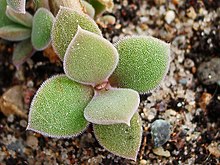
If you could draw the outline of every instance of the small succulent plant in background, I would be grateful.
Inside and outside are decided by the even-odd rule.
[[[56,15],[59,10],[60,6],[68,7],[76,10],[80,13],[86,13],[92,18],[96,17],[106,10],[111,11],[114,5],[112,0],[103,1],[103,0],[88,1],[80,0],[35,0],[34,3],[37,9],[33,16],[26,11],[26,0],[0,0],[0,14],[1,12],[0,21],[0,37],[6,40],[17,42],[14,48],[12,60],[14,65],[17,67],[19,66],[36,51],[40,51],[45,49],[49,46],[50,42],[50,38],[51,28],[53,23],[54,17],[53,15]]]
[[[51,39],[50,35],[52,26],[54,20],[54,16],[48,10],[44,8],[40,8],[35,12],[34,16],[25,11],[23,0],[21,3],[14,3],[8,0],[8,6],[5,0],[0,0],[1,5],[0,10],[1,15],[0,20],[0,37],[6,40],[13,41],[17,42],[14,48],[12,60],[15,66],[19,66],[29,57],[36,51],[42,50],[46,48],[50,43]],[[17,6],[13,4],[20,4],[23,6]]]
[[[148,92],[156,88],[163,79],[167,72],[169,63],[170,45],[154,37],[144,36],[127,37],[121,40],[113,46],[108,40],[103,38],[101,32],[92,18],[76,9],[61,7],[54,21],[51,34],[52,46],[62,61],[65,74],[53,76],[44,82],[38,90],[31,103],[27,130],[32,130],[46,136],[60,138],[67,138],[74,137],[82,133],[87,127],[89,123],[92,123],[95,136],[101,145],[106,149],[116,155],[126,158],[136,160],[142,137],[142,127],[141,120],[137,112],[140,101],[139,94]]]

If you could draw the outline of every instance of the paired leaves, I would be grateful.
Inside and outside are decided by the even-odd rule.
[[[75,35],[77,31],[78,26],[82,27],[84,29],[95,33],[101,35],[101,31],[100,30],[94,21],[89,16],[85,14],[81,14],[77,12],[72,9],[63,7],[60,7],[60,9],[56,17],[56,19],[53,25],[52,32],[52,42],[54,49],[57,53],[59,57],[60,57],[62,61],[63,59],[68,46]]]
[[[8,25],[0,28],[0,37],[7,40],[12,41],[21,41],[27,39],[31,36],[31,29],[21,26],[21,25],[14,24],[12,25]]]
[[[47,9],[43,8],[39,8],[35,14],[34,17],[33,22],[33,26],[31,36],[31,40],[33,45],[36,50],[42,50],[46,48],[49,44],[51,40],[51,31],[54,20],[52,13],[50,13]]]
[[[93,90],[91,87],[82,85],[75,82],[69,79],[64,75],[59,75],[46,80],[38,90],[31,104],[29,118],[28,129],[33,130],[47,136],[56,137],[68,137],[75,136],[82,132],[86,127],[88,123],[85,119],[83,113],[84,109],[89,102],[93,96]]]
[[[85,118],[90,122],[97,124],[101,124],[106,125],[111,124],[122,123],[126,124],[130,127],[130,121],[135,112],[137,111],[140,99],[139,100],[139,95],[136,91],[129,89],[120,89],[114,88],[107,91],[101,91],[95,96],[93,98],[90,102],[85,109],[84,114]]]
[[[75,36],[69,45],[65,55],[64,62],[64,70],[67,76],[75,81],[79,82],[83,84],[94,85],[101,83],[106,80],[107,80],[114,70],[118,62],[118,55],[117,51],[111,43],[102,37],[98,35],[88,31],[82,29],[78,26],[78,30]]]
[[[16,12],[25,14],[26,10],[25,12],[25,8],[26,0],[7,0],[7,4]]]
[[[116,45],[120,58],[119,63],[116,69],[110,79],[111,85],[126,88],[130,88],[142,93],[147,92],[157,87],[159,83],[163,80],[164,77],[167,72],[169,61],[169,57],[170,51],[169,44],[166,43],[158,39],[151,37],[144,37],[140,36],[138,37],[134,37],[126,38],[120,41]]]
[[[131,120],[131,123],[130,128],[128,125],[124,124],[101,125],[97,125],[95,123],[93,127],[94,129],[94,133],[97,139],[102,146],[109,151],[116,155],[118,155],[125,158],[136,160],[137,154],[141,143],[142,135],[142,127],[141,120],[138,114],[136,112]]]

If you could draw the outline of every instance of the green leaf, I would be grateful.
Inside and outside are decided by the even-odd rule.
[[[0,37],[7,40],[12,41],[19,41],[27,39],[31,36],[31,29],[29,29],[20,25],[15,24],[13,25],[8,25],[0,28]]]
[[[61,7],[56,17],[52,30],[52,42],[54,49],[61,59],[62,60],[63,60],[66,50],[71,41],[75,35],[77,31],[77,29],[79,25],[84,29],[95,33],[99,35],[101,35],[101,31],[100,30],[94,21],[89,16],[85,14],[81,14],[69,8]]]
[[[7,26],[5,25],[13,24],[13,22],[7,17],[5,13],[6,11],[6,7],[7,5],[6,0],[0,0],[0,5],[1,3],[0,8],[0,14],[1,12],[0,17],[0,27]]]
[[[30,109],[28,125],[27,129],[35,131],[47,136],[60,138],[69,137],[75,136],[79,134],[87,127],[88,123],[85,119],[83,115],[84,109],[89,102],[93,96],[93,90],[91,87],[82,85],[75,82],[69,79],[64,75],[58,75],[51,78],[44,82],[38,90],[35,96],[32,101]]]
[[[125,158],[134,160],[136,161],[137,156],[140,146],[142,138],[142,127],[141,120],[138,114],[136,112],[131,120],[131,125],[130,127],[125,124],[121,124],[103,125],[98,125],[94,124],[94,133],[97,139],[102,146],[109,151],[114,154]]]
[[[25,8],[26,0],[7,0],[7,4],[16,12],[25,14],[26,10],[25,12]]]
[[[13,64],[17,67],[25,62],[26,59],[30,57],[33,53],[34,52],[33,49],[30,39],[28,39],[23,41],[22,41],[16,44],[16,46],[14,48],[12,60]]]
[[[51,39],[51,31],[54,20],[54,17],[50,11],[44,8],[39,8],[35,14],[34,17],[33,21],[33,25],[31,37],[31,41],[33,45],[36,50],[42,50],[46,48],[50,43]]]
[[[124,88],[130,88],[142,93],[148,92],[153,89],[156,88],[163,79],[166,74],[168,70],[169,63],[170,49],[170,45],[160,40],[153,37],[144,36],[138,36],[134,37],[129,37],[119,41],[116,45],[119,55],[119,63],[114,73],[110,78],[110,82],[112,86],[116,86]]]
[[[24,26],[29,27],[31,28],[32,26],[33,17],[30,13],[26,12],[25,14],[21,13],[18,13],[14,11],[11,7],[7,6],[6,13],[7,17],[14,22],[20,24]]]
[[[117,51],[113,45],[108,41],[102,37],[96,34],[83,29],[78,26],[78,30],[75,36],[69,45],[64,58],[64,71],[68,77],[78,82],[89,85],[95,85],[103,82],[107,80],[112,73],[116,67],[118,62],[118,55]]]
[[[113,88],[107,91],[102,91],[95,96],[93,98],[90,102],[85,109],[84,114],[85,118],[90,122],[97,124],[101,124],[104,125],[122,123],[126,124],[129,126],[130,125],[130,121],[132,117],[137,110],[139,105],[140,100],[138,92],[134,91],[135,90],[127,89]]]

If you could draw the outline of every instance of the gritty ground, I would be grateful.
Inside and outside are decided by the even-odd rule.
[[[137,162],[121,158],[106,151],[96,141],[91,127],[84,133],[77,138],[67,139],[56,139],[48,138],[30,131],[26,131],[27,119],[29,105],[34,93],[39,87],[42,82],[51,76],[63,72],[62,66],[58,63],[50,63],[55,58],[50,56],[50,60],[44,56],[42,52],[38,52],[21,67],[17,71],[11,61],[11,57],[13,49],[13,43],[0,40],[0,96],[2,96],[0,103],[0,165],[31,164],[102,164],[106,165],[111,164],[180,164],[219,164],[220,152],[220,85],[217,83],[220,79],[220,72],[219,65],[214,63],[220,59],[220,1],[216,0],[173,0],[169,1],[161,0],[152,0],[146,1],[136,0],[126,0],[122,1],[116,0],[114,9],[112,13],[103,13],[112,15],[116,18],[116,22],[112,24],[99,23],[103,33],[104,37],[113,42],[117,42],[119,38],[129,35],[151,35],[171,43],[171,62],[168,74],[159,88],[152,92],[141,96],[141,103],[139,107],[139,113],[142,118],[144,132]],[[160,151],[153,150],[153,144],[150,132],[150,126],[153,121],[160,118],[169,121],[172,126],[172,132],[170,140],[162,146]],[[14,104],[18,108],[13,108]],[[210,60],[214,58],[218,60]]]

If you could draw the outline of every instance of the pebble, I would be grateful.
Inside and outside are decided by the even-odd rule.
[[[199,104],[201,109],[205,111],[206,109],[206,107],[210,102],[213,96],[209,93],[205,92],[203,93],[202,94],[199,100]]]
[[[14,86],[8,90],[4,93],[0,99],[0,111],[6,116],[12,115],[12,114],[25,118],[27,118],[27,116],[24,111],[23,108],[23,99],[22,92],[23,94],[22,86]]]
[[[157,110],[154,108],[149,108],[151,109],[144,108],[143,110],[144,114],[144,118],[145,118],[149,121],[151,122],[156,116],[157,114]]]
[[[12,114],[7,117],[7,121],[12,123],[14,120],[14,115]]]
[[[193,7],[191,5],[191,7],[187,9],[187,13],[186,13],[189,18],[195,19],[197,16],[197,15]]]
[[[34,136],[30,135],[29,137],[28,135],[26,142],[27,146],[28,146],[34,149],[37,149],[38,145],[38,139]]]
[[[15,151],[21,154],[23,153],[23,149],[24,147],[21,141],[16,141],[14,142],[13,142],[8,145],[7,144],[7,149]]]
[[[158,155],[159,156],[170,157],[171,155],[169,151],[167,150],[165,150],[161,147],[157,147],[159,148],[155,148],[152,150],[154,154]]]
[[[116,18],[114,16],[110,15],[106,15],[104,16],[103,16],[97,19],[97,22],[101,27],[106,28],[107,28],[108,25],[114,25],[116,22]]]
[[[27,121],[25,120],[20,120],[20,125],[25,128],[26,126],[27,128]]]
[[[210,85],[218,82],[219,80],[220,82],[220,58],[216,58],[218,57],[214,58],[213,58],[209,61],[201,63],[199,67],[198,68],[197,75],[199,79],[202,83],[206,85]]]
[[[151,133],[154,141],[154,145],[155,147],[159,147],[166,143],[169,140],[171,132],[171,128],[170,124],[166,121],[161,119],[157,119],[159,120],[154,121],[151,126]]]
[[[165,16],[165,20],[169,25],[175,18],[175,12],[172,10],[170,10],[166,12]]]
[[[189,69],[195,66],[194,61],[188,58],[187,57],[184,61],[184,67],[188,69]]]
[[[106,24],[111,24],[111,25],[115,24],[116,20],[116,18],[114,16],[110,15],[106,15],[102,17],[103,22]]]
[[[147,164],[147,160],[143,159],[140,161],[140,165],[146,165]]]
[[[219,144],[216,142],[212,142],[208,147],[208,149],[210,153],[211,154],[218,158],[220,158],[220,144]]]

